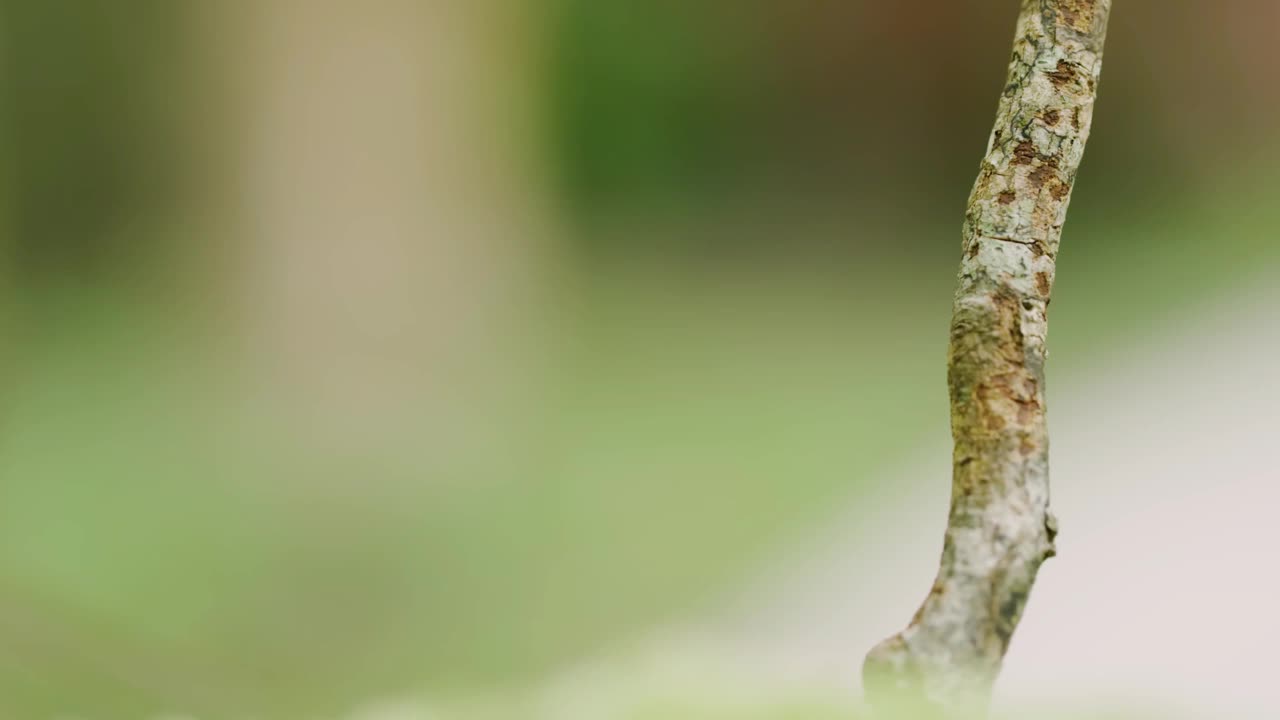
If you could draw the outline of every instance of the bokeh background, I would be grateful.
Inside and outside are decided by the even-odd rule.
[[[946,513],[946,338],[960,221],[1003,82],[1017,2],[671,2],[669,0],[3,0],[0,4],[0,716],[14,718],[634,718],[857,717],[857,668],[869,642],[902,624],[927,589]],[[1066,544],[1029,609],[1023,648],[1039,647],[1031,626],[1076,628],[1091,592],[1111,599],[1098,655],[1045,652],[1075,667],[1126,656],[1135,675],[1107,671],[1100,701],[1186,708],[1179,667],[1154,671],[1165,684],[1142,684],[1153,658],[1180,657],[1208,675],[1223,657],[1221,615],[1277,600],[1241,578],[1270,573],[1266,537],[1232,535],[1274,497],[1244,494],[1280,478],[1266,459],[1277,424],[1280,4],[1116,0],[1093,137],[1067,223],[1054,302],[1050,399],[1065,542],[1129,563],[1052,582]],[[1177,538],[1226,538],[1239,573],[1187,576]],[[1169,608],[1142,643],[1122,633],[1154,608]],[[1280,639],[1274,622],[1241,630],[1260,649]],[[1149,502],[1191,498],[1134,527]],[[819,603],[770,600],[774,589],[805,591]],[[1146,575],[1153,562],[1184,566],[1184,574]],[[1071,496],[1073,476],[1107,491]],[[1197,556],[1195,568],[1222,567],[1219,551]],[[1236,685],[1203,684],[1225,704]]]

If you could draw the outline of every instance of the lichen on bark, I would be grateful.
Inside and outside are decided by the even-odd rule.
[[[948,368],[954,448],[951,508],[939,573],[928,596],[906,629],[873,648],[864,667],[864,685],[872,705],[910,709],[916,717],[965,718],[984,715],[991,690],[1041,563],[1055,552],[1056,521],[1049,508],[1048,439],[1045,415],[1045,377],[1047,316],[1060,238],[1073,186],[1091,125],[1111,0],[1023,0],[1007,80],[986,154],[968,204],[962,235],[963,249],[951,326]]]

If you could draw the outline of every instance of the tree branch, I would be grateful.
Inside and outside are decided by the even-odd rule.
[[[1049,509],[1048,442],[1044,410],[1044,373],[1047,315],[1059,243],[1072,189],[1091,124],[1111,0],[1023,0],[1008,77],[985,158],[970,198],[963,228],[963,252],[953,310],[948,363],[954,445],[952,501],[939,574],[927,598],[907,628],[871,650],[863,671],[868,697],[877,707],[904,706],[932,717],[973,717],[985,714],[991,689],[1041,563],[1054,554],[1055,520]]]

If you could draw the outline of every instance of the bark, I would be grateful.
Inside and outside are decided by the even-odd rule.
[[[875,647],[867,658],[863,675],[869,700],[878,707],[908,708],[918,716],[954,718],[985,715],[991,689],[1041,563],[1055,552],[1056,521],[1049,508],[1048,451],[1044,387],[1047,317],[1062,226],[1091,124],[1111,0],[1023,0],[1008,77],[985,158],[970,199],[963,228],[963,253],[953,311],[948,362],[954,454],[952,501],[939,574],[927,598],[906,629]]]

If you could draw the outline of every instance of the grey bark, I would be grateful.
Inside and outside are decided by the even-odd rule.
[[[940,570],[932,589],[907,628],[875,647],[868,656],[863,673],[868,699],[879,708],[908,709],[915,717],[964,718],[984,716],[992,687],[1041,563],[1055,552],[1056,521],[1049,508],[1048,443],[1044,399],[1047,316],[1062,228],[1092,119],[1111,0],[1023,0],[1009,72],[985,158],[969,201],[963,229],[963,252],[953,310],[948,362],[954,447],[952,499]]]

